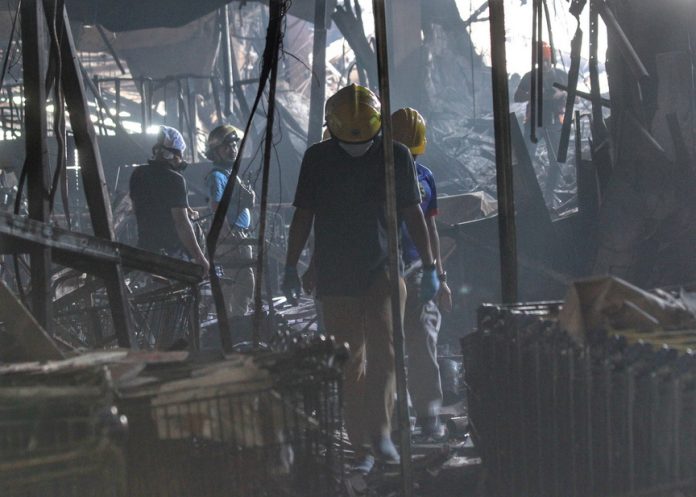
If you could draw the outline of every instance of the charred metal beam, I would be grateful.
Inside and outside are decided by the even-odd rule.
[[[348,1],[342,8],[338,6],[332,15],[332,18],[339,30],[355,53],[358,67],[366,72],[369,86],[373,88],[376,87],[378,80],[377,68],[375,62],[375,56],[371,46],[365,35],[360,18],[354,15]]]
[[[45,83],[47,70],[46,29],[42,0],[25,0],[21,6],[22,54],[25,104],[25,134],[28,208],[30,218],[39,222],[48,222],[50,215],[49,193],[51,188],[51,179],[47,148],[46,87]],[[31,260],[31,303],[32,311],[39,324],[49,332],[52,321],[52,302],[50,285],[51,263],[51,250],[45,246],[34,246],[30,252]]]
[[[568,75],[568,86],[564,88],[554,82],[553,87],[566,91],[566,102],[564,116],[558,148],[557,161],[564,164],[566,160],[570,136],[570,129],[575,101],[575,97],[580,93],[577,89],[583,33],[579,26],[578,26],[571,42],[571,58],[570,69]],[[587,99],[592,99],[589,94]]]
[[[631,43],[612,12],[607,5],[604,0],[593,0],[593,4],[597,6],[598,12],[605,24],[609,33],[614,36],[620,51],[633,75],[639,82],[650,78],[650,75]]]
[[[0,246],[5,254],[28,250],[34,246],[43,246],[51,248],[57,261],[66,266],[87,265],[101,269],[110,264],[121,263],[126,267],[191,284],[200,282],[203,276],[201,267],[193,263],[143,250],[130,246],[81,233],[70,231],[20,216],[0,212],[0,238],[3,242]]]
[[[392,333],[394,349],[397,398],[396,402],[398,419],[401,459],[402,497],[410,497],[414,496],[414,486],[411,456],[411,445],[410,420],[408,410],[408,400],[403,321],[401,313],[401,300],[399,266],[397,210],[392,124],[391,120],[388,47],[385,0],[373,0],[373,8],[376,40],[377,62],[381,107],[386,196],[386,219],[388,235],[388,265],[391,288],[391,305]]]
[[[325,95],[326,77],[326,41],[327,37],[326,22],[326,2],[323,0],[315,0],[315,12],[313,42],[313,55],[311,81],[312,81],[311,90],[309,125],[307,135],[307,145],[321,141]]]
[[[122,75],[127,74],[122,64],[119,56],[117,52],[109,40],[107,35],[103,27],[99,24],[97,24],[96,27],[101,38],[107,48],[107,50],[111,55],[113,59],[117,65]]]
[[[501,264],[501,296],[504,303],[512,303],[518,301],[517,262],[517,252],[511,142],[509,110],[509,101],[505,41],[505,17],[503,0],[489,0],[490,21],[493,99],[496,160],[496,176],[499,213],[500,260]]]
[[[268,211],[268,198],[270,170],[273,142],[273,128],[275,116],[277,80],[280,47],[282,43],[284,34],[281,28],[275,24],[280,23],[285,14],[280,0],[270,0],[269,14],[275,18],[275,23],[269,21],[269,35],[270,53],[270,72],[268,84],[268,97],[267,120],[265,133],[262,178],[262,186],[259,227],[259,241],[257,247],[258,252],[256,270],[256,281],[254,297],[255,311],[253,321],[253,344],[255,349],[259,348],[262,320],[262,295],[264,276],[267,271],[266,240],[266,230]],[[266,294],[270,313],[274,313],[272,294]]]
[[[219,15],[222,54],[223,70],[224,114],[227,118],[233,114],[233,83],[235,80],[232,71],[232,56],[229,25],[229,8],[227,4],[224,7],[220,8]]]
[[[592,101],[592,94],[579,90],[575,90],[575,96],[584,100]],[[613,107],[610,99],[604,97],[600,97],[600,102],[603,107],[609,108]],[[562,83],[554,82],[553,85],[554,87],[563,91],[568,91],[570,87],[562,84]]]
[[[109,241],[115,240],[112,218],[111,206],[99,150],[86,99],[81,67],[75,48],[67,12],[64,6],[61,12],[55,10],[55,3],[45,1],[47,21],[53,19],[56,25],[60,25],[58,38],[63,41],[60,45],[62,62],[61,67],[61,77],[67,106],[70,112],[70,120],[80,161],[85,194],[95,235]],[[109,299],[112,317],[119,345],[126,347],[136,347],[134,331],[129,310],[122,269],[118,261],[104,268],[104,278]]]

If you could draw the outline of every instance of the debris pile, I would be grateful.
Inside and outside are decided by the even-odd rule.
[[[119,496],[245,496],[262,494],[316,496],[335,495],[341,484],[342,456],[335,438],[342,424],[339,394],[342,363],[346,356],[344,349],[323,340],[293,352],[218,357],[214,354],[179,352],[149,352],[117,351],[85,354],[75,358],[45,363],[22,363],[0,367],[0,426],[8,430],[4,440],[13,446],[1,447],[0,484],[14,491],[21,487],[29,495],[46,485],[53,485],[46,495],[78,495],[69,492],[77,478],[93,478],[97,487]],[[75,465],[78,458],[107,452],[121,463],[108,472],[95,456],[90,466]],[[32,478],[13,479],[15,469],[46,468]],[[85,488],[79,495],[104,495]],[[60,479],[51,468],[57,464],[61,467]],[[127,437],[122,437],[127,419]]]

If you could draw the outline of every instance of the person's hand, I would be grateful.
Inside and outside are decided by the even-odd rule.
[[[301,294],[301,283],[296,266],[286,266],[285,268],[282,286],[282,290],[288,301],[292,305],[297,305],[297,300]]]
[[[422,303],[432,300],[436,295],[440,286],[440,282],[437,276],[435,267],[423,269],[422,277],[420,287],[419,298]]]
[[[187,208],[188,215],[191,220],[195,220],[199,219],[200,215],[199,215],[198,211],[197,211],[190,207]]]
[[[450,289],[446,282],[441,281],[440,288],[437,294],[436,298],[437,304],[439,309],[449,313],[452,309],[452,294]]]

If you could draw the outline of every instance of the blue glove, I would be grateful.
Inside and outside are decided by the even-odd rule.
[[[286,266],[285,268],[282,286],[282,290],[288,301],[292,305],[297,305],[297,300],[301,294],[301,283],[296,266]]]
[[[422,274],[419,296],[421,302],[425,303],[433,299],[436,295],[440,286],[440,282],[437,276],[436,267],[424,268]]]

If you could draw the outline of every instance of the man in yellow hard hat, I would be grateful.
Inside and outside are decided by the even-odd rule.
[[[296,209],[290,228],[283,289],[291,301],[301,291],[296,266],[310,232],[314,226],[314,262],[316,269],[316,293],[322,304],[326,331],[350,346],[351,358],[345,369],[344,393],[346,430],[357,455],[356,470],[366,473],[372,469],[375,457],[387,462],[399,462],[399,455],[390,437],[395,390],[394,354],[391,332],[390,284],[387,267],[386,197],[383,144],[379,133],[381,129],[380,102],[372,91],[361,86],[351,85],[340,90],[327,101],[325,111],[327,125],[333,138],[313,145],[306,151],[302,163],[294,203]],[[425,222],[420,207],[420,195],[413,161],[407,147],[394,143],[397,212],[405,223],[423,261],[422,300],[433,299],[439,286]],[[402,296],[406,285],[400,277]]]
[[[219,264],[216,268],[221,277],[222,287],[228,312],[231,318],[245,316],[253,299],[254,287],[254,275],[252,267],[252,251],[247,239],[251,224],[251,212],[255,199],[254,191],[237,177],[232,199],[228,207],[227,222],[224,226],[216,252]],[[243,132],[230,125],[221,125],[211,131],[207,141],[206,155],[213,163],[213,167],[205,179],[208,192],[208,203],[213,212],[217,209],[228,181],[233,166],[238,153],[238,146]]]
[[[440,287],[435,299],[424,302],[419,300],[420,286],[423,275],[419,254],[407,230],[403,230],[401,242],[402,259],[405,265],[407,293],[404,321],[404,330],[406,349],[408,357],[408,369],[409,391],[422,435],[428,438],[441,439],[445,434],[444,426],[439,419],[439,411],[443,397],[437,355],[437,342],[441,321],[440,308],[449,312],[452,307],[451,291],[447,284],[447,276],[442,264],[438,231],[435,221],[438,212],[436,184],[432,172],[415,159],[425,152],[427,143],[425,121],[419,112],[411,108],[402,108],[392,114],[393,135],[395,140],[407,146],[413,156],[422,200],[420,206],[425,218],[428,230],[431,250],[436,259],[437,271]]]

